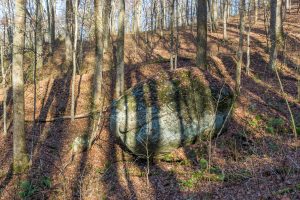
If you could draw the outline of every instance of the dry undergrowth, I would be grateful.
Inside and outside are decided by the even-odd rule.
[[[39,123],[34,131],[31,122],[26,123],[26,129],[29,149],[32,154],[32,168],[27,175],[11,175],[12,139],[11,128],[7,137],[0,136],[0,199],[9,199],[25,197],[32,199],[195,199],[203,198],[212,199],[263,199],[300,199],[300,169],[299,140],[295,142],[289,123],[289,115],[275,75],[267,67],[268,56],[265,52],[266,46],[263,21],[259,21],[252,29],[251,38],[251,73],[247,77],[243,72],[241,95],[226,129],[218,138],[213,140],[209,158],[208,142],[203,142],[177,151],[151,163],[149,170],[149,184],[147,184],[147,162],[130,155],[119,147],[109,133],[107,119],[101,130],[100,136],[91,150],[74,155],[72,151],[72,143],[76,137],[89,134],[90,118],[79,119],[72,123],[68,120],[48,123]],[[40,75],[38,86],[38,105],[37,119],[46,119],[69,114],[70,106],[70,73],[63,67],[62,45],[58,45],[58,49],[46,64],[45,69]],[[232,18],[229,23],[228,32],[229,40],[222,43],[222,30],[209,34],[209,70],[205,72],[206,78],[214,83],[226,83],[234,87],[235,61],[235,54],[238,41],[237,18]],[[156,36],[152,41],[153,49],[151,61],[145,62],[145,45],[140,44],[138,52],[131,51],[133,42],[129,34],[126,38],[126,84],[128,88],[149,77],[165,72],[169,69],[168,53],[164,47],[168,43]],[[299,16],[291,11],[284,28],[289,33],[287,41],[286,65],[283,65],[283,60],[279,58],[280,76],[292,110],[295,115],[296,122],[300,123],[300,107],[297,96],[295,64],[300,63],[299,57],[295,56],[295,45],[300,45],[300,30],[297,26]],[[76,114],[87,112],[90,107],[91,96],[92,68],[94,60],[93,49],[87,43],[84,63],[76,80]],[[180,31],[180,40],[179,67],[193,67],[195,51],[193,35],[190,31]],[[26,119],[32,119],[32,84],[26,86]],[[111,81],[110,71],[105,71],[104,76],[104,89],[106,105],[111,101],[110,89]],[[103,114],[108,119],[109,111]]]

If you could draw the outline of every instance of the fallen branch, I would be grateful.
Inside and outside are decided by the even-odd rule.
[[[60,116],[58,117],[42,119],[36,119],[35,122],[38,123],[43,123],[52,122],[60,120],[67,120],[71,119],[71,116]],[[74,116],[74,119],[81,119],[89,117],[95,114],[97,114],[101,112],[98,110],[94,110],[96,111],[93,111],[77,115]],[[34,122],[34,120],[30,119],[25,119],[25,122]],[[110,107],[106,107],[108,108],[103,111],[108,111],[106,110]]]

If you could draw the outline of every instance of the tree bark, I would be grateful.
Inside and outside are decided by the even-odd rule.
[[[123,95],[124,91],[124,44],[125,28],[124,24],[125,10],[125,0],[120,0],[120,7],[118,23],[118,36],[117,41],[116,60],[117,60],[116,65],[117,74],[116,83],[116,98],[117,98]]]
[[[43,41],[42,24],[42,13],[43,9],[40,0],[36,0],[36,25],[35,35],[36,57],[36,68],[38,69],[42,68],[43,64]]]
[[[78,13],[78,0],[75,0],[74,3],[74,36],[73,50],[72,54],[73,58],[72,57],[73,64],[72,81],[72,87],[71,104],[71,121],[74,121],[75,117],[75,87],[76,77],[77,61],[76,57],[77,49],[77,42],[78,26],[78,22],[77,17]]]
[[[244,35],[243,37],[244,31],[244,22],[245,4],[245,0],[241,0],[240,3],[239,8],[240,16],[240,20],[239,27],[240,25],[239,38],[239,46],[237,55],[238,59],[236,73],[236,94],[238,95],[240,94],[241,78],[241,70],[243,62],[243,45]]]
[[[277,52],[279,47],[282,46],[283,40],[283,35],[282,16],[282,0],[271,0],[271,7],[270,26],[270,37],[271,45],[269,57],[269,65],[271,69],[275,69],[276,68]]]
[[[0,49],[1,59],[1,65],[2,81],[3,97],[3,129],[4,135],[7,135],[7,107],[6,109],[7,98],[6,81],[6,74],[4,66],[4,52],[2,44],[1,46],[1,51]]]
[[[66,19],[65,36],[65,63],[67,67],[70,67],[72,62],[72,20],[73,14],[72,4],[72,0],[66,0]]]
[[[174,68],[174,55],[175,57],[174,48],[174,12],[175,0],[171,0],[170,11],[170,32],[171,30],[170,37],[170,67],[172,71]]]
[[[248,8],[248,13],[247,11],[248,19],[248,24],[247,39],[247,56],[246,71],[247,75],[249,75],[250,71],[250,58],[251,60],[250,55],[250,40],[251,24],[251,11],[250,13],[251,9],[250,10],[251,6],[251,1],[249,1]]]
[[[25,45],[25,39],[26,17],[26,0],[15,0],[15,23],[13,47],[12,83],[13,87],[13,123],[14,121],[13,130],[13,150],[14,170],[16,173],[23,172],[27,170],[29,166],[29,160],[28,155],[26,151],[26,146],[24,124],[24,87],[23,64],[23,53]]]
[[[204,69],[206,68],[206,64],[207,48],[207,0],[200,0],[198,1],[197,10],[197,52],[196,63],[199,68]]]
[[[54,1],[56,0],[47,0],[47,8],[48,26],[48,33],[49,45],[49,49],[50,53],[53,53],[53,51],[55,40],[55,10]]]
[[[228,10],[228,0],[223,0],[223,40],[227,41],[226,40],[228,39],[227,34],[227,22],[228,12],[227,14]]]
[[[254,0],[254,24],[256,24],[258,19],[258,0]]]
[[[97,108],[101,105],[102,81],[103,61],[104,51],[105,47],[104,43],[110,43],[107,41],[109,38],[109,21],[111,10],[111,0],[105,0],[101,2],[101,0],[96,0],[94,1],[95,11],[95,26],[96,48],[96,63],[94,77],[93,99],[93,103],[95,108]],[[100,4],[103,3],[102,5]]]
[[[211,19],[212,25],[211,23],[212,28],[212,32],[214,32],[218,29],[217,20],[217,9],[216,0],[211,0]]]

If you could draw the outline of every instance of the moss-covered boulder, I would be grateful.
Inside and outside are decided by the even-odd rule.
[[[202,138],[206,138],[211,133],[215,133],[222,125],[231,105],[233,96],[231,90],[222,88],[211,87],[199,70],[194,68],[190,69],[181,69],[169,74],[161,74],[156,77],[140,83],[130,89],[120,98],[115,101],[114,100],[110,125],[111,130],[126,148],[134,154],[138,156],[148,157],[170,152],[175,149],[182,146],[191,144]]]

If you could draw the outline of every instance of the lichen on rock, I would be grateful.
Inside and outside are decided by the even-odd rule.
[[[220,109],[216,111],[216,101],[212,94],[209,84],[199,70],[195,68],[188,69],[180,69],[168,74],[170,75],[152,78],[138,84],[129,90],[120,98],[115,101],[114,100],[110,124],[112,133],[115,134],[122,144],[134,154],[139,156],[146,157],[156,156],[156,155],[170,152],[179,147],[192,144],[204,135],[208,133],[212,133],[221,126],[224,121],[230,106],[233,96],[231,90],[224,91],[220,93],[221,104],[218,104]],[[217,88],[213,88],[214,93]]]

